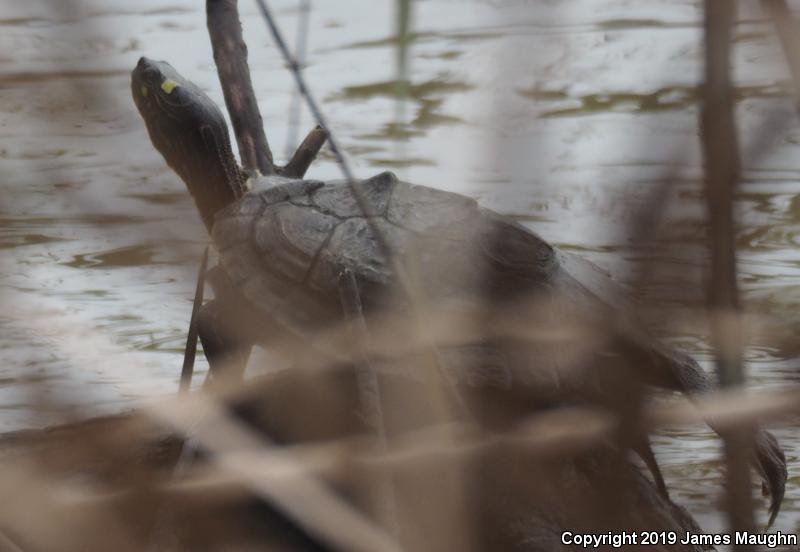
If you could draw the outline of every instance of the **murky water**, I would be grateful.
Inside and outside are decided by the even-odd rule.
[[[393,2],[342,0],[313,3],[307,74],[359,176],[391,168],[403,179],[469,194],[497,211],[512,214],[553,242],[578,250],[623,279],[631,279],[646,255],[631,240],[631,225],[661,181],[670,180],[669,240],[663,239],[663,257],[646,290],[667,307],[666,290],[683,287],[701,293],[703,196],[698,190],[697,91],[701,49],[698,6],[686,0],[590,0],[511,2],[429,0],[417,3],[411,66],[413,84],[403,109],[405,125],[396,124]],[[222,103],[200,3],[188,0],[93,0],[66,2],[0,0],[0,295],[0,431],[51,422],[46,406],[62,410],[65,400],[100,411],[129,407],[141,398],[176,391],[197,263],[206,237],[189,196],[150,144],[130,97],[128,73],[140,55],[168,60]],[[746,5],[736,32],[737,107],[745,159],[745,181],[739,203],[742,288],[747,308],[755,314],[752,345],[747,350],[751,378],[760,386],[796,384],[792,342],[800,322],[800,130],[794,122],[780,51],[755,5]],[[689,507],[708,529],[722,527],[716,512],[720,494],[719,443],[704,427],[661,432],[657,451],[676,501]],[[283,151],[293,84],[253,5],[241,2],[253,76],[272,147],[278,157]],[[778,529],[794,532],[800,523],[797,431],[778,430],[791,462],[791,478]],[[678,341],[709,366],[709,348],[701,327],[688,323],[672,329]],[[290,44],[294,43],[297,2],[273,1]],[[340,176],[330,156],[323,155],[308,174],[322,179]],[[302,113],[300,135],[313,123]]]

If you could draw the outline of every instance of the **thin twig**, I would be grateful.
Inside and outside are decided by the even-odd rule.
[[[343,310],[351,331],[355,345],[361,356],[361,361],[355,363],[355,373],[360,405],[367,422],[376,435],[379,448],[384,452],[388,449],[387,433],[381,395],[380,383],[377,374],[372,366],[369,334],[365,319],[357,281],[352,271],[346,269],[339,277],[340,296]],[[373,499],[376,513],[386,527],[394,530],[397,526],[397,509],[392,480],[388,477],[379,476],[374,483]]]
[[[198,334],[199,333],[198,322],[198,317],[199,311],[202,305],[206,271],[208,262],[209,251],[209,247],[206,245],[198,273],[196,288],[190,322],[187,338],[179,388],[180,393],[188,392],[191,382],[196,354]]]

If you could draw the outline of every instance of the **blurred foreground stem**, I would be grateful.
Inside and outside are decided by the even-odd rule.
[[[731,34],[735,18],[735,2],[728,0],[705,0],[705,72],[701,116],[701,133],[705,167],[707,199],[708,203],[711,264],[708,298],[712,337],[718,374],[723,387],[741,386],[744,382],[741,345],[742,332],[738,291],[733,212],[733,196],[739,180],[740,164],[734,113],[733,90],[730,75]],[[727,503],[731,531],[753,531],[755,527],[749,463],[753,451],[752,432],[744,429],[724,433],[727,486]],[[736,550],[752,550],[750,546],[737,546]]]

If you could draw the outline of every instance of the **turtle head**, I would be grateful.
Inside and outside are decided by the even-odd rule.
[[[133,71],[131,82],[133,98],[144,121],[153,144],[163,156],[167,163],[183,180],[194,198],[206,227],[210,230],[213,224],[215,213],[244,194],[244,178],[232,152],[226,121],[216,104],[198,87],[183,77],[167,62],[155,61],[142,57]]]

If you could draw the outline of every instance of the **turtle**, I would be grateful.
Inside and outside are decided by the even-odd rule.
[[[378,320],[383,313],[413,311],[414,301],[402,284],[410,276],[426,301],[457,310],[469,305],[491,306],[490,311],[533,317],[538,327],[568,319],[589,320],[611,329],[613,320],[625,319],[625,295],[607,273],[578,256],[555,247],[518,222],[479,205],[477,201],[463,195],[401,181],[390,171],[357,181],[327,181],[246,173],[235,161],[224,116],[207,94],[165,62],[141,58],[132,73],[132,95],[154,146],[188,187],[221,260],[211,272],[215,298],[200,309],[199,334],[213,376],[223,370],[240,374],[254,344],[268,344],[274,335],[286,336],[302,348],[324,348],[324,330],[344,319],[347,301],[353,301],[367,321]],[[588,346],[588,362],[573,339],[567,348],[494,335],[442,350],[447,377],[483,397],[490,396],[488,412],[500,411],[502,420],[515,419],[534,408],[547,407],[570,396],[590,393],[600,402],[612,392],[618,396],[633,372],[642,383],[694,395],[714,388],[707,375],[692,357],[628,326],[610,330],[601,347]],[[784,452],[772,433],[760,429],[756,432],[754,462],[771,497],[770,523],[780,510],[787,474]],[[667,491],[647,441],[630,444],[647,463],[663,494]],[[561,375],[576,354],[591,370],[568,379]],[[355,288],[349,297],[342,289]]]

